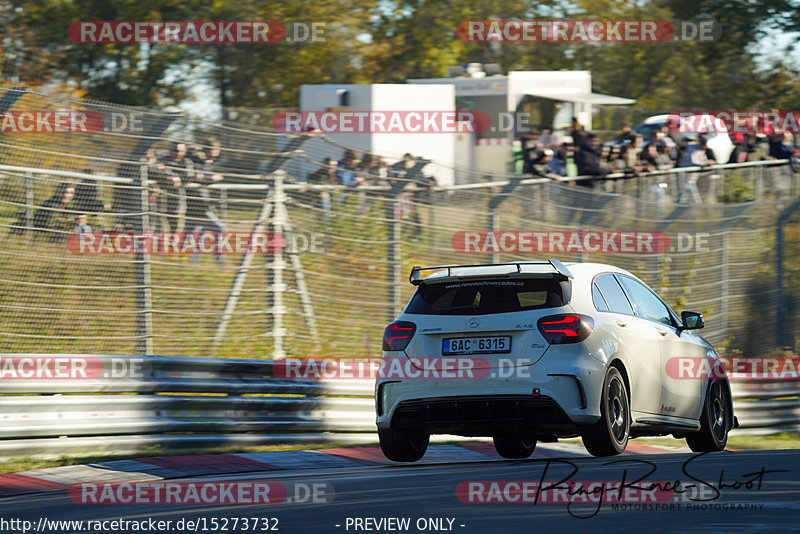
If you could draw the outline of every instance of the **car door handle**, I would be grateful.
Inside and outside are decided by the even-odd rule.
[[[665,336],[667,336],[668,332],[664,330],[660,329],[657,328],[657,330],[662,337]]]
[[[617,319],[616,324],[621,327],[625,327],[627,326],[627,322],[623,322],[623,321],[618,320]]]

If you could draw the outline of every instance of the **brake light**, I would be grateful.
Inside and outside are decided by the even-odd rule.
[[[537,324],[539,330],[545,339],[551,344],[577,343],[585,340],[592,331],[594,324],[592,317],[580,314],[564,314],[562,315],[554,315],[541,318]]]
[[[406,321],[397,321],[388,325],[384,331],[383,344],[382,349],[388,351],[397,351],[404,350],[415,333],[416,327],[414,323]]]

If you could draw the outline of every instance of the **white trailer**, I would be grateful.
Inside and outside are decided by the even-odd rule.
[[[300,85],[300,113],[347,112],[439,112],[456,114],[456,98],[454,86],[446,83],[433,85],[385,84],[328,84]],[[390,165],[407,153],[433,161],[424,170],[425,174],[433,175],[439,185],[452,185],[454,180],[456,133],[411,132],[407,133],[382,133],[379,129],[367,128],[374,131],[347,133],[326,133],[334,142],[353,149],[361,155],[366,152],[384,157]],[[337,154],[325,154],[337,158],[342,155],[340,150]],[[306,152],[313,155],[313,149],[307,148]]]

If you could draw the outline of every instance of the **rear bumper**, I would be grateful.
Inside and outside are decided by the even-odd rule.
[[[570,419],[561,407],[552,398],[515,395],[498,395],[494,396],[462,396],[407,400],[400,403],[394,411],[390,424],[392,429],[422,429],[429,433],[439,433],[469,436],[491,436],[506,433],[512,433],[557,435],[571,435],[576,433],[578,427]]]
[[[543,434],[553,435],[556,430],[575,435],[575,429],[596,422],[600,416],[600,398],[606,369],[603,361],[589,355],[580,344],[551,346],[540,361],[535,365],[493,369],[488,376],[476,375],[476,379],[395,379],[379,378],[376,382],[376,422],[379,429],[388,429],[400,425],[405,428],[424,427],[431,433],[477,436],[491,436],[498,432],[497,426],[521,428],[528,430],[541,429]]]

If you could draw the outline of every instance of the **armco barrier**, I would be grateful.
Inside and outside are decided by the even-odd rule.
[[[372,380],[292,380],[273,377],[273,361],[176,357],[154,357],[66,354],[2,354],[0,368],[0,458],[85,453],[109,454],[135,452],[155,448],[205,449],[234,446],[300,442],[323,442],[352,443],[375,439]],[[93,369],[102,364],[101,376],[82,378],[38,378],[18,376],[20,369],[29,376],[37,364],[51,358],[76,359]],[[20,368],[21,359],[31,360]]]
[[[274,377],[273,361],[263,360],[63,354],[1,354],[0,359],[0,458],[78,454],[126,454],[165,448],[190,450],[299,442],[356,443],[375,440],[372,380],[295,380]],[[794,428],[800,423],[800,380],[744,379],[734,374],[732,382],[736,413],[743,428],[771,432]],[[40,363],[50,358],[69,358],[102,363],[104,376],[93,378],[36,378],[15,375],[21,358]],[[34,368],[27,362],[26,375]]]

